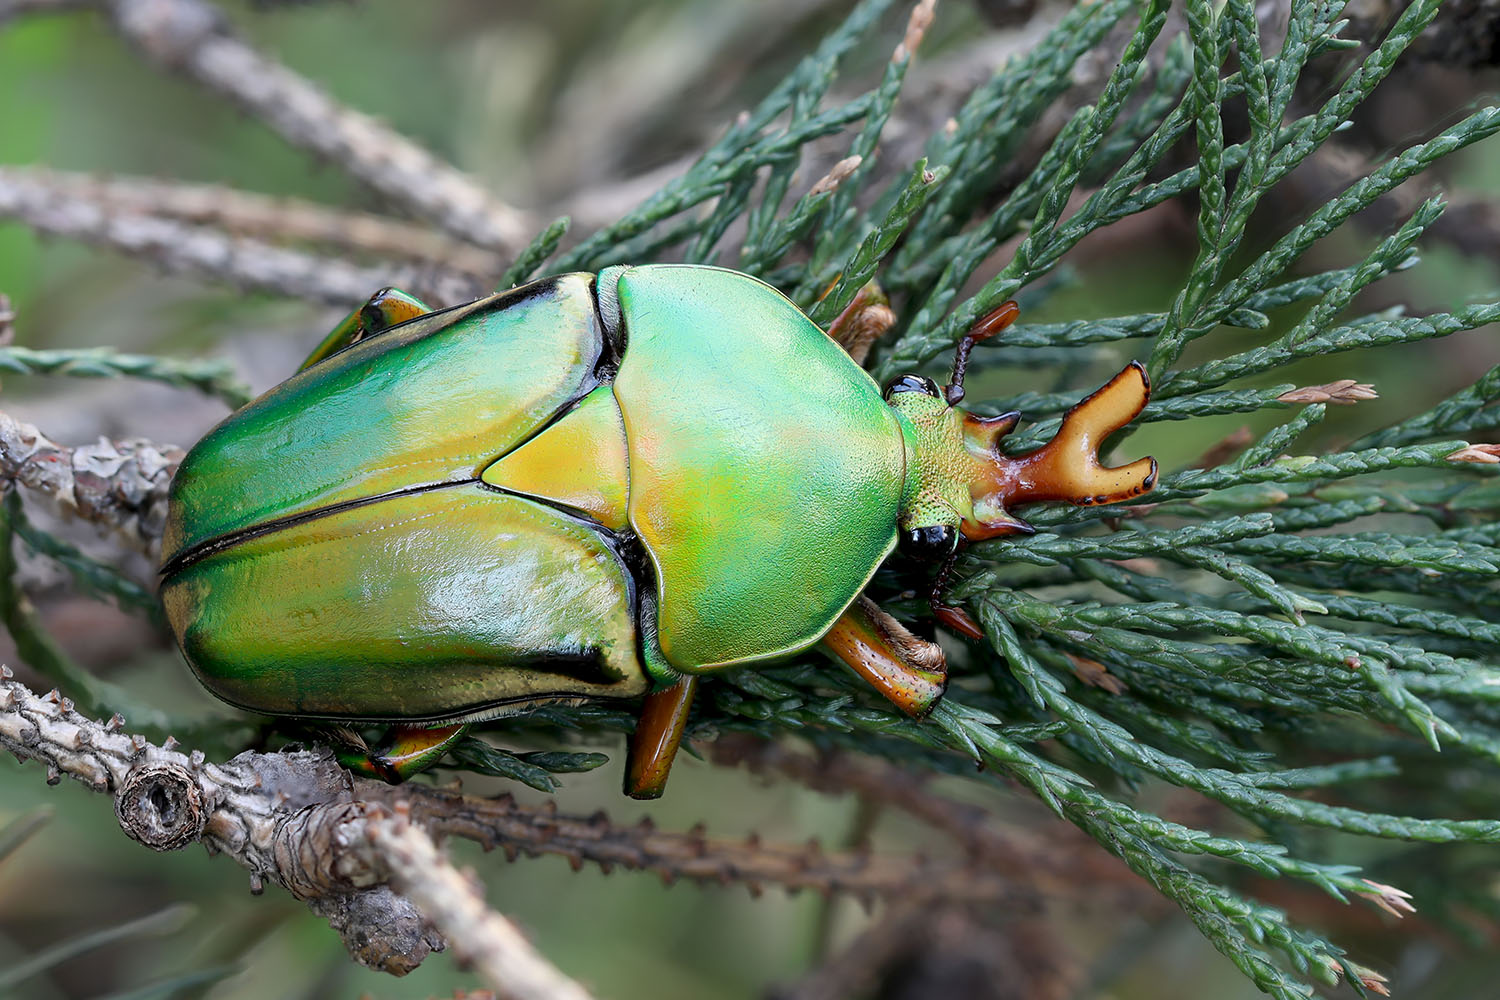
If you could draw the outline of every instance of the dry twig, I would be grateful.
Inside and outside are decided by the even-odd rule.
[[[14,218],[40,233],[63,236],[147,259],[168,271],[197,274],[253,289],[349,307],[366,299],[376,289],[394,283],[443,305],[475,297],[476,283],[459,275],[430,274],[411,267],[362,267],[334,257],[322,257],[229,235],[217,229],[124,211],[46,183],[45,174],[22,168],[0,167],[0,218]]]
[[[1463,462],[1479,464],[1493,464],[1500,463],[1500,444],[1471,444],[1462,449],[1451,453],[1445,456],[1446,460],[1454,462]]]
[[[1312,386],[1300,387],[1281,394],[1277,398],[1280,402],[1302,404],[1321,403],[1339,405],[1352,405],[1358,402],[1380,398],[1372,384],[1360,383],[1353,379],[1341,379],[1329,383]]]
[[[372,811],[365,823],[365,833],[375,861],[372,870],[385,870],[393,887],[417,905],[423,914],[446,936],[456,956],[473,967],[495,989],[500,1000],[590,1000],[589,992],[559,971],[530,944],[513,923],[486,905],[479,887],[447,861],[431,838],[418,826],[414,825],[399,804],[392,816]]]
[[[184,74],[233,100],[292,143],[326,157],[397,204],[471,244],[512,256],[524,247],[534,226],[524,214],[496,199],[468,177],[373,118],[339,104],[310,81],[234,37],[216,9],[198,0],[105,0],[118,30],[154,63]]]
[[[614,866],[653,871],[669,882],[681,878],[724,884],[743,883],[756,893],[765,885],[911,900],[939,898],[952,902],[1004,901],[1017,896],[1015,883],[985,866],[859,852],[824,852],[816,842],[795,845],[709,838],[700,828],[684,833],[659,832],[648,820],[632,826],[617,825],[601,812],[587,818],[558,814],[553,801],[542,807],[522,806],[509,797],[484,799],[422,785],[393,786],[353,777],[324,753],[243,753],[222,765],[208,763],[201,752],[181,753],[172,739],[159,748],[138,735],[125,735],[119,715],[102,724],[85,717],[55,691],[40,697],[0,672],[0,748],[46,765],[51,783],[66,775],[114,796],[117,818],[129,836],[157,850],[175,850],[197,841],[214,853],[228,854],[251,873],[253,890],[274,881],[329,920],[359,962],[401,975],[443,944],[429,932],[413,904],[386,886],[391,870],[371,863],[366,828],[370,819],[398,807],[432,836],[457,835],[517,855],[561,854],[577,866],[593,861],[609,872]]]

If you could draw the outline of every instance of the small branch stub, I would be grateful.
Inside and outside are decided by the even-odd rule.
[[[183,453],[180,449],[137,440],[112,441],[102,438],[94,444],[70,448],[51,441],[34,426],[0,411],[0,483],[17,483],[52,499],[66,511],[119,532],[140,550],[150,553],[158,543],[165,520],[169,484]]]
[[[199,840],[203,833],[207,819],[202,793],[196,781],[188,771],[174,765],[146,765],[130,771],[115,798],[115,812],[122,828],[133,839],[157,851],[173,851]]]

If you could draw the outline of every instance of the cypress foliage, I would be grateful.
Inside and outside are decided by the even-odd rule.
[[[1500,303],[1474,303],[1435,315],[1350,314],[1362,289],[1414,265],[1423,234],[1445,208],[1440,196],[1425,201],[1354,265],[1310,273],[1297,270],[1307,253],[1404,181],[1500,129],[1500,109],[1483,108],[1382,163],[1259,250],[1247,236],[1263,195],[1334,136],[1439,10],[1436,0],[1414,2],[1317,107],[1291,115],[1297,82],[1312,59],[1340,59],[1340,4],[1296,2],[1281,50],[1263,53],[1250,0],[1188,2],[1185,35],[1163,37],[1169,3],[1114,0],[1076,7],[1042,43],[979,87],[912,170],[870,198],[868,159],[834,191],[785,200],[800,145],[862,121],[853,151],[867,154],[897,95],[905,62],[894,62],[877,88],[836,107],[822,104],[840,59],[890,4],[869,0],[681,178],[622,220],[561,256],[558,268],[591,267],[674,252],[748,270],[791,290],[817,320],[828,321],[874,276],[896,302],[902,321],[869,365],[877,378],[936,362],[978,316],[1046,281],[1084,237],[1171,199],[1197,197],[1198,254],[1165,311],[1065,323],[1019,324],[977,359],[1077,371],[1100,345],[1148,359],[1155,392],[1140,424],[1280,409],[1287,417],[1236,455],[1205,468],[1171,468],[1139,507],[1031,510],[1039,535],[973,545],[960,560],[953,594],[981,619],[989,641],[953,658],[958,681],[930,720],[907,722],[817,662],[728,675],[708,689],[695,731],[781,731],[987,782],[1015,780],[1112,851],[1184,910],[1206,937],[1266,993],[1288,999],[1344,977],[1361,993],[1380,982],[1330,941],[1242,891],[1231,867],[1307,882],[1343,901],[1362,895],[1401,911],[1407,903],[1385,880],[1415,889],[1424,908],[1496,912],[1461,845],[1500,841],[1494,765],[1500,749],[1500,651],[1496,469],[1485,453],[1464,450],[1500,426],[1500,371],[1491,371],[1434,408],[1399,420],[1336,451],[1301,445],[1332,403],[1364,398],[1356,385],[1327,386],[1321,401],[1268,381],[1294,361],[1430,340],[1493,322]],[[990,179],[1067,90],[1075,62],[1123,25],[1135,26],[1095,103],[1075,110],[1033,170],[996,204]],[[1237,817],[1218,832],[1173,823],[1134,803],[1136,789],[1159,782],[1193,790]],[[1044,441],[1085,386],[991,400],[980,408],[1021,409],[1035,424],[1008,443],[1018,450]],[[1379,853],[1379,883],[1347,863],[1318,831],[1455,847],[1440,856],[1394,845]],[[1247,112],[1249,138],[1227,144],[1222,112],[1233,101]],[[1089,660],[1122,682],[1118,694],[1084,683],[1077,666]],[[712,249],[738,218],[748,231],[737,256]],[[1021,236],[1012,257],[992,276],[979,270],[1000,246]],[[1193,143],[1196,164],[1168,172],[1169,151]],[[884,574],[875,586],[893,596],[902,582]],[[595,724],[628,725],[599,712]]]

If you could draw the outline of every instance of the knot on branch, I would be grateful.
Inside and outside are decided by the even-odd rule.
[[[293,894],[305,900],[346,892],[352,887],[366,888],[383,881],[383,874],[367,845],[365,822],[372,808],[379,808],[363,801],[338,801],[314,804],[299,810],[276,825],[271,845],[271,854],[278,880]]]
[[[446,940],[425,919],[413,902],[384,885],[354,892],[315,897],[307,900],[310,909],[327,920],[332,928],[340,937],[352,958],[364,966],[396,976],[403,976],[415,969],[431,953],[446,950]]]
[[[64,508],[89,521],[110,527],[125,534],[138,547],[147,551],[159,540],[165,519],[168,487],[184,452],[175,447],[159,447],[141,440],[111,441],[103,438],[91,445],[69,448],[51,441],[34,426],[0,412],[0,479],[18,483],[52,497]]]
[[[131,838],[157,851],[177,850],[201,838],[207,821],[203,795],[194,776],[184,768],[171,764],[138,766],[128,774],[115,797],[115,810],[120,825]]]

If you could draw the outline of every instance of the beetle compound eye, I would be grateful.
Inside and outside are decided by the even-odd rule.
[[[899,546],[902,553],[908,557],[930,562],[939,562],[947,558],[953,551],[957,543],[958,535],[956,528],[949,525],[931,525],[902,532],[899,537]]]
[[[937,385],[932,379],[922,376],[908,373],[900,376],[891,381],[886,387],[884,393],[884,399],[889,400],[898,393],[919,392],[935,398],[941,396]]]

